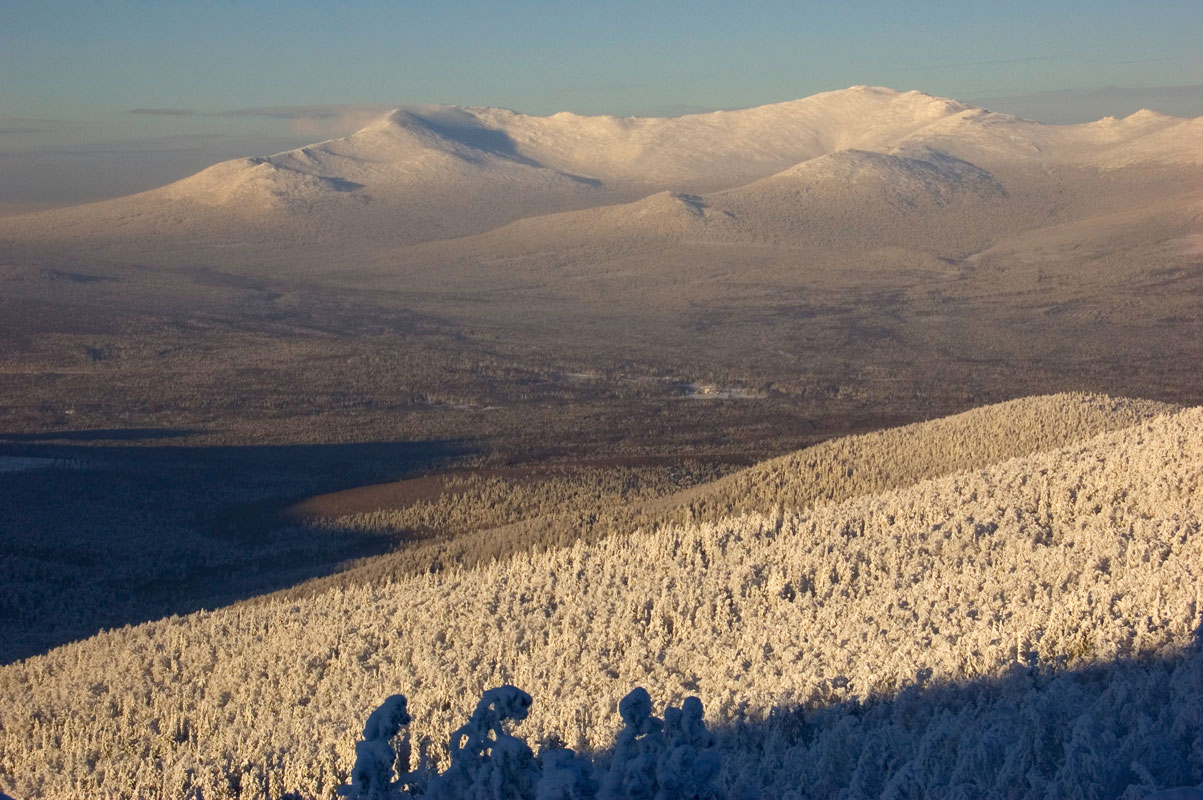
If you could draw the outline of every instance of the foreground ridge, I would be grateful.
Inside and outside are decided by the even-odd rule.
[[[1198,632],[1201,620],[1203,408],[1162,415],[1061,449],[804,511],[664,528],[463,570],[325,592],[312,598],[235,607],[110,632],[0,670],[0,786],[21,796],[303,796],[328,797],[348,779],[354,760],[351,724],[391,686],[409,685],[414,727],[434,741],[451,739],[459,697],[501,684],[523,685],[538,699],[524,724],[532,742],[558,736],[578,754],[604,754],[618,732],[608,719],[621,698],[618,687],[638,683],[673,705],[692,695],[707,698],[706,720],[724,760],[719,782],[727,791],[744,784],[775,798],[794,791],[821,798],[848,789],[869,796],[984,794],[1129,796],[1203,781],[1197,738],[1203,707]],[[429,763],[444,770],[449,757],[432,748]]]

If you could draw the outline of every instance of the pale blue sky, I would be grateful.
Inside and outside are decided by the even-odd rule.
[[[920,90],[1050,122],[1082,121],[1148,107],[1177,115],[1203,116],[1203,2],[972,2],[666,2],[341,2],[218,0],[5,0],[0,6],[0,211],[16,205],[57,204],[150,188],[227,157],[261,154],[351,131],[379,108],[432,102],[503,106],[530,113],[666,114],[764,104],[861,83]]]

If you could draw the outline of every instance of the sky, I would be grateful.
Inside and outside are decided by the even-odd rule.
[[[1203,3],[1198,0],[946,2],[667,1],[385,0],[4,0],[0,5],[0,213],[87,201],[159,186],[227,158],[266,154],[351,132],[390,108],[430,103],[500,106],[538,115],[567,111],[624,115],[671,115],[784,101],[859,84],[923,91],[1050,123],[1082,122],[1148,108],[1180,116],[1203,116]]]

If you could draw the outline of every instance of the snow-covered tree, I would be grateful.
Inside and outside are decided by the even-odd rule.
[[[404,796],[394,775],[397,754],[392,741],[411,720],[407,707],[407,700],[403,695],[395,694],[386,699],[383,704],[369,715],[363,730],[363,739],[355,744],[356,760],[351,772],[351,783],[338,789],[339,796],[355,800],[390,800]],[[404,768],[408,770],[408,747],[404,752]]]
[[[507,685],[485,691],[468,722],[452,734],[450,744],[450,765],[446,772],[431,779],[426,794],[432,800],[516,800],[520,798],[534,798],[539,775],[533,752],[525,743],[505,730],[505,722],[520,722],[526,718],[532,703],[530,695],[514,686]]]

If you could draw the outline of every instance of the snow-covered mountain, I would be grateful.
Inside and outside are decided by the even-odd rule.
[[[306,194],[294,174],[312,178],[304,184],[333,192],[364,190],[372,196],[424,184],[444,184],[509,176],[516,181],[555,185],[567,181],[594,187],[631,188],[646,194],[649,187],[694,191],[728,188],[764,177],[819,156],[851,148],[878,150],[895,148],[937,122],[968,109],[956,103],[920,94],[859,87],[796,101],[731,112],[717,112],[670,118],[625,118],[561,113],[542,118],[501,109],[434,106],[393,112],[355,134],[268,157],[227,162],[169,187],[177,198],[207,196],[219,201],[238,200],[231,189],[251,182],[283,197]]]
[[[11,239],[163,237],[213,243],[252,232],[275,240],[316,242],[350,238],[396,245],[480,233],[526,217],[639,200],[665,191],[691,195],[746,190],[747,196],[726,198],[736,206],[766,201],[791,220],[799,217],[788,204],[792,190],[802,186],[838,204],[859,193],[875,193],[911,207],[945,206],[959,198],[998,199],[1016,175],[1045,177],[1064,170],[1107,172],[1165,167],[1203,168],[1203,119],[1183,120],[1148,111],[1082,125],[1048,126],[921,93],[860,86],[779,104],[669,118],[625,118],[561,113],[541,118],[502,109],[431,106],[395,111],[352,135],[269,156],[223,162],[169,186],[124,198],[0,222],[0,236]],[[1044,186],[1055,193],[1057,180],[1049,177]],[[775,238],[794,236],[788,224]]]

